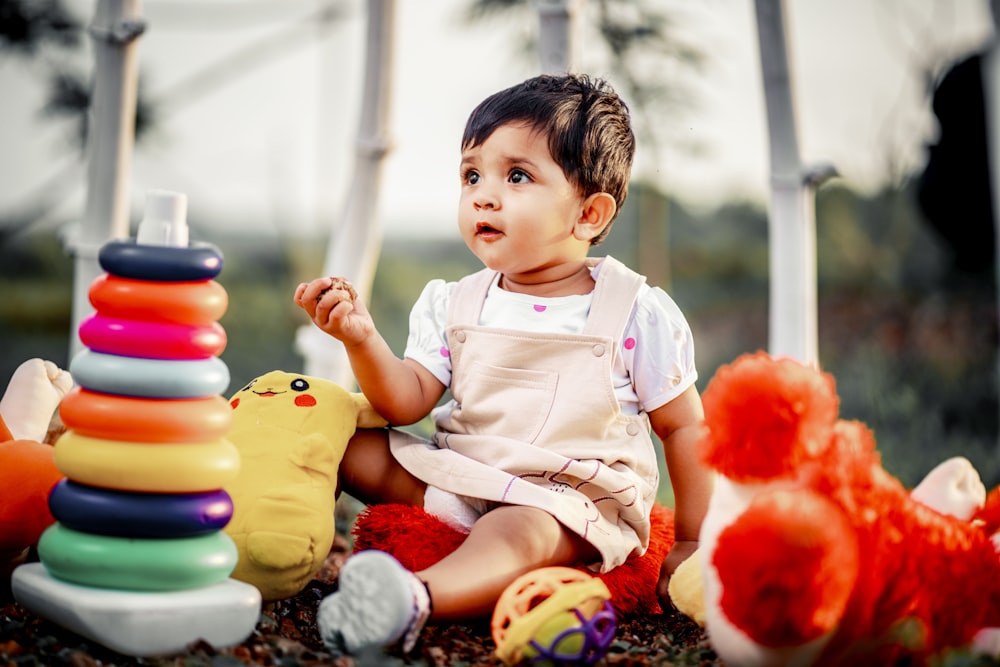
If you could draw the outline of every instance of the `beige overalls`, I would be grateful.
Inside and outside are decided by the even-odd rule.
[[[601,572],[621,564],[633,551],[644,552],[649,539],[649,514],[657,490],[659,474],[647,415],[622,415],[612,387],[612,365],[643,278],[609,256],[600,268],[586,325],[581,335],[534,333],[478,326],[478,318],[495,272],[485,269],[458,282],[450,298],[447,335],[452,367],[452,402],[434,412],[438,431],[432,443],[404,435],[392,438],[392,451],[400,463],[421,480],[450,492],[497,503],[533,506],[545,510],[596,547],[602,556]]]

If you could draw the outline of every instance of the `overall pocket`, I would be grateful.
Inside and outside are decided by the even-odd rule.
[[[558,372],[505,368],[475,362],[461,385],[454,387],[454,395],[458,403],[451,415],[452,423],[447,425],[454,432],[473,434],[489,434],[502,435],[522,442],[533,443],[541,431],[552,409],[558,380]]]

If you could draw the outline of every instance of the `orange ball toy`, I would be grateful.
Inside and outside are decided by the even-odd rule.
[[[610,601],[611,595],[603,581],[579,570],[566,567],[545,567],[530,572],[518,578],[507,587],[496,604],[491,624],[497,655],[507,666],[558,667],[590,665],[603,658],[615,634],[616,617]]]
[[[48,507],[48,496],[54,485],[64,477],[54,464],[54,447],[32,440],[15,440],[0,416],[0,569],[6,573],[25,560],[31,546],[37,543],[42,532],[55,521]]]

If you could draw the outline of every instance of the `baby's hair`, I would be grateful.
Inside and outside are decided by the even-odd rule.
[[[613,196],[617,204],[616,217],[626,199],[635,146],[628,107],[607,82],[584,75],[562,75],[540,75],[492,95],[479,104],[469,116],[462,138],[462,150],[479,146],[499,127],[511,124],[523,123],[548,137],[549,152],[562,169],[568,181],[578,187],[585,197],[600,191]],[[593,245],[602,242],[611,230],[610,220],[602,232],[591,241]]]

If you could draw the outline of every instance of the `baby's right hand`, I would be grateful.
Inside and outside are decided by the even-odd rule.
[[[374,324],[369,313],[353,287],[345,278],[323,277],[300,285],[295,289],[294,302],[307,313],[312,321],[322,330],[348,345],[363,342],[374,330]]]

